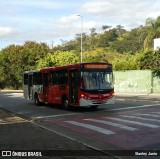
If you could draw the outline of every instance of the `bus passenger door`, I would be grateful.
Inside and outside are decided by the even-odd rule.
[[[78,81],[79,74],[79,71],[77,70],[70,70],[69,77],[70,75],[69,80],[70,78],[69,83],[69,89],[70,87],[69,92],[69,97],[70,99],[69,100],[71,105],[79,104],[78,103],[78,89],[79,81],[78,83],[79,79]]]
[[[44,102],[48,102],[49,94],[49,74],[48,73],[44,73],[43,76],[43,90]]]
[[[28,95],[29,99],[32,99],[33,97],[33,76],[34,75],[30,74],[28,76]]]

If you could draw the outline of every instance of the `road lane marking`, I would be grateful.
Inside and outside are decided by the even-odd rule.
[[[34,117],[34,119],[39,119],[48,118],[59,117],[72,115],[82,114],[80,113],[69,113],[65,114],[61,114],[55,115],[46,116],[42,116]]]
[[[74,121],[64,121],[70,124],[82,127],[93,130],[97,132],[104,133],[102,134],[108,135],[115,134],[115,132],[109,130],[96,126],[88,124],[86,124]]]
[[[17,93],[19,92],[15,93],[8,93],[4,94],[7,95],[12,98],[18,97],[23,98],[24,98],[22,93]]]
[[[28,122],[28,121],[22,118],[15,116],[11,117],[5,117],[2,119],[0,119],[0,125],[9,124],[19,123]]]
[[[103,111],[106,111],[119,110],[134,109],[140,108],[151,107],[156,106],[160,106],[160,102],[159,104],[145,105],[138,106],[130,107],[125,108],[127,107],[123,108],[118,108],[106,110]]]
[[[13,122],[15,121],[11,122],[0,122],[0,125],[5,125],[12,124],[25,123],[25,122],[28,123],[28,121],[19,121]]]
[[[84,120],[96,122],[101,123],[108,125],[117,127],[123,129],[130,131],[134,131],[139,129],[136,128],[134,128],[132,127],[126,126],[122,124],[115,123],[102,120],[98,120],[89,118],[90,119],[84,119]]]
[[[144,123],[135,121],[126,120],[118,118],[106,117],[102,117],[104,118],[114,120],[125,122],[134,124],[139,125],[146,127],[153,128],[159,128],[160,126],[157,125]]]
[[[144,120],[153,121],[160,122],[160,120],[154,119],[150,119],[141,117],[133,116],[124,115],[120,115],[120,116],[129,118],[138,119]]]
[[[160,112],[152,112],[150,113],[160,114]]]
[[[158,117],[160,117],[159,115],[150,114],[142,113],[144,114],[139,113],[136,113],[136,115],[145,116]]]

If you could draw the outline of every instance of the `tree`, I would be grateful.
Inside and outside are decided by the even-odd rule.
[[[158,75],[160,79],[160,49],[155,52],[154,53],[152,67],[153,72],[157,77]]]
[[[46,67],[61,66],[65,65],[72,64],[76,63],[80,61],[80,57],[78,56],[77,55],[74,51],[58,51],[53,54],[49,53],[44,57],[45,58],[39,60],[37,68],[40,69]]]
[[[116,26],[117,34],[120,36],[126,32],[127,32],[124,28],[124,26],[118,25]]]
[[[37,61],[45,56],[46,56],[47,53],[51,51],[50,50],[48,46],[46,45],[48,44],[43,43],[39,43],[32,41],[27,41],[27,43],[26,41],[22,47],[23,47],[23,53],[25,57],[26,59],[27,57],[27,61],[29,65],[30,63],[30,66],[35,66],[37,63]]]
[[[137,65],[135,56],[134,56],[130,54],[126,54],[124,57],[119,59],[117,57],[113,62],[113,69],[116,70],[136,70],[138,66]]]
[[[54,57],[54,54],[48,53],[49,54],[45,54],[47,55],[45,56],[39,60],[37,65],[37,69],[39,69],[47,67],[52,67],[56,65]]]
[[[149,69],[153,71],[153,73],[157,74],[155,75],[160,75],[160,50],[158,50],[155,52],[154,53],[153,49],[147,49],[141,52],[137,55],[137,63],[139,67],[139,69],[143,70],[145,69]]]
[[[148,29],[148,33],[144,41],[144,49],[151,47],[153,47],[153,39],[155,38],[159,38],[160,36],[160,16],[158,16],[157,19],[149,18],[147,18],[146,22],[146,26]]]
[[[134,54],[140,50],[143,49],[143,42],[139,40],[139,34],[140,34],[142,29],[139,27],[137,28],[135,28],[130,31],[126,32],[125,32],[120,36],[118,37],[116,41],[115,41],[111,44],[111,48],[119,52],[120,53],[127,53],[131,52],[129,53]]]
[[[0,68],[3,69],[2,75],[3,77],[3,82],[6,86],[10,86],[16,88],[17,90],[22,83],[22,77],[21,77],[23,72],[22,69],[23,67],[21,62],[22,56],[21,51],[21,47],[19,46],[14,45],[10,45],[10,46],[6,48],[1,51]]]
[[[97,34],[96,31],[96,27],[95,29],[94,27],[90,29],[90,31],[91,33],[90,32],[91,37],[95,36]]]
[[[105,31],[110,29],[112,26],[104,25],[102,27],[102,31],[105,32]]]
[[[54,53],[53,58],[56,66],[61,66],[65,65],[72,64],[76,63],[80,61],[80,56],[76,56],[78,55],[73,51],[68,51],[64,52],[58,52]]]
[[[10,45],[2,50],[0,54],[0,74],[1,72],[0,82],[9,87],[12,87],[16,89],[22,87],[23,79],[23,72],[27,70],[32,70],[37,68],[37,64],[39,60],[45,56],[49,50],[48,46],[44,43],[28,42],[24,42],[26,43],[22,46],[16,45]]]

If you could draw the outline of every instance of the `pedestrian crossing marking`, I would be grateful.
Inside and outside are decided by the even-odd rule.
[[[160,125],[157,123],[160,123],[160,120],[158,120],[155,118],[153,117],[159,117],[159,116],[152,113],[155,113],[160,114],[159,112],[149,112],[151,113],[147,113],[139,114],[141,113],[136,113],[129,115],[121,115],[110,117],[106,117],[104,116],[96,118],[84,118],[77,121],[76,120],[72,120],[64,121],[65,122],[72,125],[76,126],[81,127],[92,130],[96,132],[101,133],[107,135],[117,134],[116,129],[112,130],[115,127],[122,129],[126,131],[132,132],[137,131],[143,128],[143,127],[152,128],[160,128]],[[119,122],[129,123],[129,125],[129,126],[122,123]],[[148,115],[154,118],[147,118]],[[130,126],[130,125],[135,125],[134,127]],[[142,127],[141,128],[139,127],[137,128],[138,125]],[[112,127],[110,127],[108,128],[107,125]],[[151,123],[147,123],[147,121],[149,122]],[[85,122],[86,120],[87,122],[87,123]],[[145,115],[146,117],[144,117]],[[144,121],[146,122],[143,122]]]
[[[146,127],[152,128],[156,128],[160,127],[160,126],[157,125],[144,123],[136,121],[127,120],[118,118],[108,117],[102,117],[104,118],[113,120],[125,122],[133,124],[140,125]]]
[[[133,116],[121,115],[123,117],[131,118],[135,119],[139,119],[144,120],[153,121],[160,122],[160,120],[154,119],[150,119],[141,117]]]
[[[108,111],[121,110],[126,110],[133,109],[142,108],[149,107],[160,106],[160,103],[157,104],[145,105],[136,106],[132,107],[127,107],[117,108],[111,109],[107,110],[109,109],[103,111]]]
[[[88,118],[90,119],[84,119],[84,120],[96,122],[101,123],[108,125],[117,127],[123,129],[130,131],[134,131],[139,129],[135,128],[123,125],[124,124],[115,123],[103,120],[99,120]]]
[[[160,112],[152,112],[150,113],[160,114]]]
[[[82,122],[70,121],[64,121],[70,124],[82,127],[93,130],[97,132],[104,133],[102,134],[109,135],[114,134],[116,133],[110,130],[105,129],[100,127],[89,124],[81,123]]]
[[[148,113],[146,114],[142,113],[144,114],[138,113],[136,113],[136,115],[145,116],[158,117],[160,117],[159,115],[149,114]]]

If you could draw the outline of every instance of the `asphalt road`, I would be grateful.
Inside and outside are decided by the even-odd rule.
[[[32,101],[24,99],[22,93],[16,92],[0,92],[0,108],[16,113],[19,116],[25,119],[29,120],[42,127],[47,131],[53,132],[61,135],[65,137],[91,147],[98,150],[108,151],[111,153],[113,152],[108,150],[160,150],[160,96],[158,95],[116,95],[116,103],[113,105],[109,105],[106,107],[100,107],[96,110],[92,110],[89,108],[74,108],[69,111],[64,110],[58,106],[50,105],[39,106],[35,106]]]

